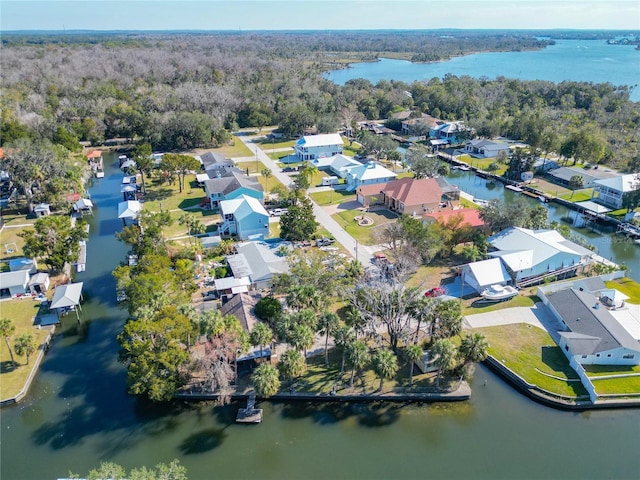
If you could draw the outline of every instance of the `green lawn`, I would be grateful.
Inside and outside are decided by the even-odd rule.
[[[546,375],[541,372],[565,379],[577,380],[578,376],[570,366],[565,356],[546,331],[527,324],[514,324],[510,325],[474,329],[485,336],[489,344],[488,352],[495,358],[528,382],[555,394],[571,397],[588,395],[580,381],[572,381],[560,380]]]
[[[176,182],[172,185],[154,180],[146,182],[147,192],[144,198],[144,208],[149,211],[172,210],[181,209],[198,205],[206,198],[204,190],[198,186],[195,180],[195,175],[187,175],[183,192],[179,193],[179,186]]]
[[[295,144],[295,140],[291,140],[274,142],[270,139],[266,138],[258,142],[260,145],[262,150],[266,152],[275,149],[285,148],[289,148],[293,149],[293,145]]]
[[[584,201],[591,200],[593,191],[592,187],[587,189],[581,189],[564,193],[558,197],[568,201],[570,201],[573,203]]]
[[[229,144],[221,147],[212,151],[215,153],[220,153],[224,155],[229,158],[240,157],[247,157],[255,154],[238,138],[234,136]]]
[[[343,190],[329,191],[324,191],[311,193],[309,196],[319,205],[324,206],[329,205],[333,205],[356,200],[356,196],[354,193]]]
[[[590,378],[593,384],[597,393],[601,395],[612,394],[620,395],[631,394],[640,394],[640,376],[633,377],[629,377],[605,379]]]
[[[463,309],[463,315],[470,315],[517,307],[532,307],[541,300],[536,296],[530,295],[521,295],[516,296],[511,299],[506,301],[487,304],[481,301],[483,300],[476,298],[464,302]]]
[[[346,142],[343,148],[343,155],[353,157],[358,154],[358,153],[361,148],[359,145],[355,144],[349,146]]]
[[[374,212],[367,212],[365,215],[373,220],[373,225],[369,226],[360,226],[354,218],[360,216],[364,213],[357,209],[355,210],[349,210],[338,213],[332,216],[343,228],[359,242],[366,245],[373,245],[377,242],[371,235],[374,230],[385,224],[396,220],[399,216],[387,210],[382,210]]]
[[[624,294],[629,296],[628,302],[634,304],[640,304],[640,284],[629,278],[625,277],[619,279],[605,282],[606,286],[610,288],[614,288]]]
[[[294,153],[293,149],[285,151],[273,152],[270,151],[266,154],[273,160],[278,161],[282,158],[293,154]]]
[[[640,374],[640,365],[584,365],[583,367],[587,373],[590,378],[593,377],[613,375],[630,374]]]
[[[3,300],[0,307],[2,317],[12,319],[16,329],[15,333],[9,341],[12,351],[15,338],[24,333],[31,333],[39,347],[43,343],[49,331],[49,327],[38,329],[33,326],[33,318],[37,313],[41,303],[28,299],[16,300]],[[0,340],[0,400],[12,397],[21,391],[34,365],[34,360],[37,355],[37,351],[31,356],[29,366],[25,365],[26,357],[19,357],[13,353],[18,367],[14,370],[10,360],[10,356],[4,340]]]

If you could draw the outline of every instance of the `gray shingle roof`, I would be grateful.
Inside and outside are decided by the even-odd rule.
[[[245,187],[257,191],[263,192],[264,190],[261,184],[253,177],[249,177],[240,172],[231,171],[227,175],[217,178],[209,179],[204,182],[207,188],[211,192],[222,192],[225,196],[241,187]]]
[[[548,300],[562,318],[571,331],[561,333],[567,340],[573,354],[578,355],[589,355],[622,347],[636,351],[640,351],[640,345],[614,317],[604,308],[593,294],[569,288],[547,295]],[[600,308],[593,308],[597,304]]]

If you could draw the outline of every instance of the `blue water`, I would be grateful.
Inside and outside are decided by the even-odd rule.
[[[482,53],[458,57],[447,61],[432,63],[413,63],[401,60],[382,59],[378,62],[353,64],[350,68],[328,72],[325,77],[341,85],[349,80],[356,78],[366,78],[374,84],[380,80],[397,80],[407,82],[426,80],[436,77],[443,78],[447,73],[459,76],[467,75],[476,78],[485,77],[492,79],[501,76],[526,80],[544,80],[556,82],[569,81],[583,81],[597,83],[609,82],[614,85],[625,85],[633,87],[640,83],[640,51],[635,50],[635,46],[607,45],[603,40],[564,40],[541,50],[517,52]],[[640,102],[640,91],[637,87],[632,89],[631,100]]]

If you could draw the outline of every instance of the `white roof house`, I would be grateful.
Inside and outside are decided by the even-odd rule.
[[[626,193],[637,190],[640,185],[640,179],[638,174],[627,174],[594,181],[594,189],[592,198],[605,205],[612,208],[617,209],[622,208],[623,197]]]
[[[509,146],[506,142],[500,141],[496,141],[485,139],[476,139],[474,140],[468,140],[465,144],[465,151],[469,153],[481,156],[486,158],[491,157],[496,157],[500,151],[509,152]]]
[[[294,145],[294,150],[301,160],[313,160],[320,157],[326,157],[341,154],[343,150],[344,143],[342,138],[338,133],[328,134],[302,136]]]
[[[56,287],[51,303],[50,308],[54,309],[61,308],[75,307],[79,304],[82,297],[82,292],[83,282],[77,282]]]
[[[25,294],[27,291],[30,278],[30,274],[28,270],[20,270],[0,273],[0,291],[6,291],[10,296],[21,295]]]
[[[329,157],[321,157],[317,158],[312,161],[313,166],[314,166],[320,170],[329,170],[341,178],[345,178],[350,170],[354,167],[362,166],[362,164],[354,159],[341,154],[340,154]]]
[[[235,277],[239,277],[248,276],[251,281],[251,285],[257,289],[267,288],[271,286],[274,275],[281,273],[286,273],[290,270],[286,257],[279,255],[277,252],[281,244],[274,244],[263,242],[248,242],[241,244],[235,246],[237,254],[227,256],[226,259]]]
[[[396,174],[378,163],[371,161],[366,164],[354,167],[348,171],[347,178],[348,190],[352,191],[363,185],[371,184],[386,183],[396,178]]]
[[[496,251],[488,252],[491,257],[499,257],[510,270],[516,274],[516,282],[531,277],[535,277],[557,271],[564,272],[589,263],[592,252],[564,238],[556,230],[539,230],[535,231],[518,227],[511,227],[489,238],[489,242]]]
[[[239,239],[245,240],[255,236],[267,236],[269,232],[269,214],[258,199],[246,195],[242,195],[235,199],[219,201],[219,207],[223,221],[218,230],[220,234],[237,235]]]
[[[473,262],[463,266],[463,277],[464,281],[480,293],[486,288],[492,285],[505,285],[511,281],[511,277],[499,257],[486,260]]]

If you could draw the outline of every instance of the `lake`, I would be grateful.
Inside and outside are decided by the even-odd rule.
[[[599,83],[608,82],[614,85],[636,86],[640,79],[640,51],[635,50],[635,46],[623,45],[607,45],[603,40],[557,40],[556,44],[541,50],[514,52],[481,53],[458,57],[446,61],[431,63],[414,63],[407,61],[382,58],[379,62],[355,63],[349,68],[327,72],[325,77],[341,85],[353,78],[364,78],[375,84],[380,80],[399,80],[409,83],[415,81],[428,80],[434,77],[443,78],[447,73],[459,76],[467,75],[475,78],[486,77],[492,79],[501,76],[526,80],[546,80],[554,82],[561,82],[566,80]],[[630,97],[632,101],[640,101],[640,91],[637,87],[632,90]]]
[[[472,382],[473,396],[470,402],[426,405],[290,404],[263,402],[264,420],[261,425],[239,425],[234,422],[238,404],[221,408],[208,403],[191,404],[180,402],[157,406],[126,394],[126,370],[117,360],[118,346],[116,340],[127,315],[115,302],[115,282],[110,272],[125,258],[127,248],[113,237],[123,226],[117,218],[121,176],[115,155],[105,157],[106,176],[89,188],[96,207],[91,223],[87,268],[77,279],[85,282],[82,321],[79,325],[73,315],[65,317],[25,402],[0,411],[1,444],[0,457],[0,478],[8,480],[53,479],[66,476],[70,470],[83,475],[107,459],[131,467],[179,459],[188,469],[190,479],[392,479],[437,478],[520,479],[575,479],[596,478],[637,479],[640,472],[640,409],[569,413],[543,407],[519,394],[484,367],[479,367]]]

